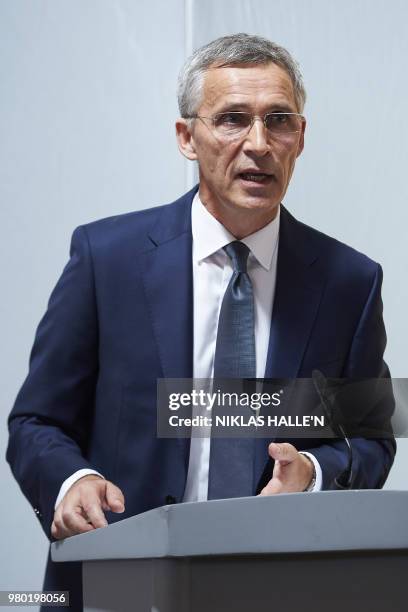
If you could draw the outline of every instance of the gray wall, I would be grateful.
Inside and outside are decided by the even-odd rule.
[[[180,66],[184,59],[184,0],[150,0],[146,2],[131,0],[0,0],[0,163],[2,316],[0,320],[2,344],[1,359],[1,402],[0,453],[4,456],[6,445],[5,420],[27,370],[28,357],[35,329],[44,311],[49,294],[67,259],[70,236],[76,225],[101,217],[171,201],[183,192],[185,187],[185,168],[175,143],[174,121],[177,116],[176,81]],[[47,543],[31,508],[22,496],[3,460],[0,464],[2,545],[0,549],[0,589],[13,588],[34,589],[41,587]]]
[[[74,226],[92,219],[173,200],[194,180],[193,165],[186,166],[176,150],[173,122],[177,114],[175,87],[177,73],[187,51],[218,36],[240,30],[266,35],[290,48],[301,64],[309,94],[305,113],[309,121],[306,145],[285,203],[299,218],[359,249],[383,264],[385,317],[389,339],[386,357],[394,376],[407,377],[405,349],[408,343],[408,327],[404,306],[408,300],[406,230],[408,219],[408,189],[404,174],[408,148],[407,87],[404,77],[408,43],[405,32],[408,10],[405,0],[355,0],[339,1],[315,0],[186,0],[0,0],[0,200],[2,204],[1,269],[2,278],[1,357],[1,400],[3,425],[0,429],[0,451],[4,456],[6,441],[5,419],[27,369],[27,360],[34,332],[49,294],[67,258],[69,238]],[[0,513],[3,530],[3,546],[0,550],[0,589],[40,589],[47,544],[33,513],[11,477],[4,461],[0,466],[3,491]],[[399,442],[399,456],[387,486],[408,489],[408,446]]]

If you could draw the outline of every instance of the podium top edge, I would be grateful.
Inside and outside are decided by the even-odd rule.
[[[266,554],[363,550],[408,549],[408,527],[406,519],[408,504],[408,491],[396,490],[355,490],[284,494],[268,497],[256,497],[184,503],[160,507],[119,521],[107,527],[51,544],[52,561],[84,561],[114,559],[130,559],[242,554]]]

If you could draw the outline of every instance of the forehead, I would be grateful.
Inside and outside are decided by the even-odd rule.
[[[292,82],[287,72],[276,64],[270,63],[265,65],[247,65],[212,67],[205,72],[203,86],[203,95],[200,107],[200,111],[205,108],[216,112],[228,107],[237,105],[250,108],[267,107],[275,105],[286,105],[296,112],[296,104]]]

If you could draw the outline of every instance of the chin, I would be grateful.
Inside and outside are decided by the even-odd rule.
[[[270,206],[272,202],[280,202],[281,200],[282,190],[278,189],[263,189],[255,188],[247,187],[249,188],[240,189],[235,192],[236,194],[235,200],[242,202],[248,202],[252,205],[258,205],[262,207],[266,204]]]
[[[234,204],[235,208],[257,210],[261,211],[274,210],[279,206],[280,200],[277,200],[276,197],[271,197],[257,198],[249,196],[242,196],[236,200]]]

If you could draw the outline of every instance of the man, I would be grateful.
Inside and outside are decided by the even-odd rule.
[[[36,337],[28,375],[11,414],[8,459],[25,495],[30,501],[48,537],[57,539],[98,528],[111,522],[168,503],[241,495],[271,494],[332,488],[349,461],[346,444],[341,440],[300,440],[278,444],[257,440],[247,456],[252,469],[236,469],[248,448],[230,441],[221,447],[209,439],[177,440],[156,438],[156,382],[158,378],[209,378],[213,376],[310,377],[314,368],[331,377],[373,377],[389,375],[382,359],[386,341],[382,317],[380,266],[348,247],[298,222],[281,205],[298,157],[303,151],[306,122],[302,114],[306,93],[296,64],[286,50],[260,37],[241,34],[220,38],[194,53],[182,71],[179,84],[180,119],[175,124],[180,153],[199,165],[199,186],[169,205],[102,220],[77,229],[73,234],[70,259],[54,291]],[[382,487],[392,463],[395,449],[391,441],[353,439],[352,488]],[[79,565],[48,563],[45,588],[71,590],[72,609],[81,609]],[[245,313],[231,342],[232,312]]]

